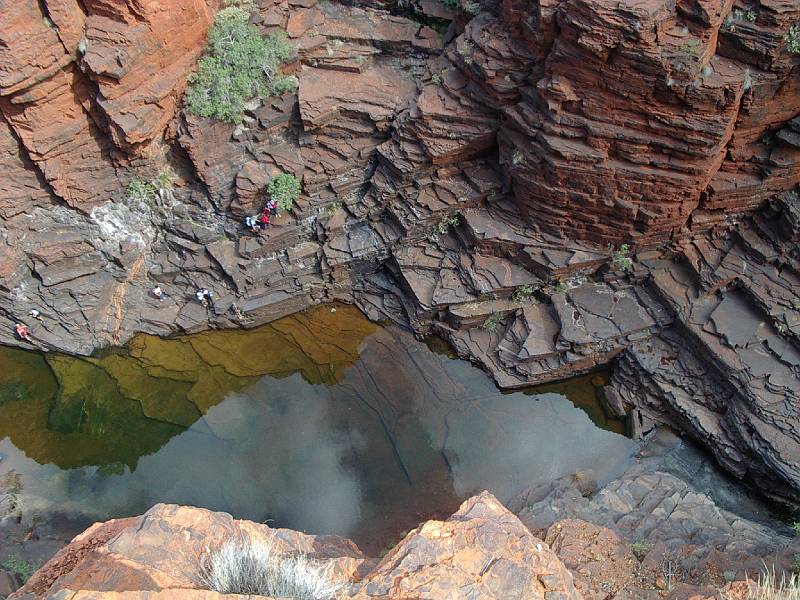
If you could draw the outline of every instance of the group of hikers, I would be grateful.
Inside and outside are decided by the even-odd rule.
[[[255,233],[267,227],[271,224],[271,217],[278,216],[278,207],[277,202],[273,199],[269,199],[266,204],[260,216],[249,216],[245,217],[244,222],[245,226]],[[212,306],[213,302],[213,294],[208,288],[199,288],[195,293],[196,300],[206,308]],[[30,328],[25,323],[19,322],[15,324],[15,332],[17,337],[21,340],[32,342],[30,335]],[[152,296],[162,302],[166,298],[161,286],[157,285],[151,289]],[[33,309],[29,313],[30,317],[38,320],[43,321],[40,311]]]
[[[195,299],[202,305],[207,308],[213,306],[213,292],[206,288],[198,288],[195,293]],[[15,334],[18,339],[29,342],[33,342],[29,326],[23,322],[16,322],[14,328]],[[166,296],[159,284],[151,289],[152,296],[162,302]],[[41,312],[36,309],[31,309],[28,314],[31,318],[44,322]]]
[[[271,217],[278,216],[278,207],[277,202],[273,199],[269,199],[260,215],[252,216],[246,216],[244,220],[244,225],[254,233],[258,233],[263,228],[267,228],[271,223]]]
[[[198,288],[195,293],[195,299],[205,307],[211,306],[213,302],[213,292],[206,288]],[[160,301],[163,301],[166,296],[160,286],[156,285],[151,291],[151,294]]]

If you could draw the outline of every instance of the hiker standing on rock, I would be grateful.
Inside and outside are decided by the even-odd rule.
[[[278,213],[277,202],[273,199],[272,198],[267,202],[265,212],[269,210],[270,215],[277,216]]]
[[[206,288],[199,288],[195,294],[196,298],[204,307],[208,308],[212,304],[213,300],[213,293]]]
[[[265,209],[261,215],[260,219],[259,220],[262,225],[266,228],[270,225],[270,215],[268,209]]]
[[[246,227],[250,228],[253,233],[258,233],[261,227],[256,216],[246,216],[244,222]]]

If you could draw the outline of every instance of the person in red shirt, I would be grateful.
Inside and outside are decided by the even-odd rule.
[[[260,218],[259,220],[261,224],[265,227],[266,227],[270,225],[270,217],[268,209],[262,213]]]
[[[29,328],[25,325],[21,323],[17,323],[15,326],[16,333],[21,340],[31,341],[29,334]]]

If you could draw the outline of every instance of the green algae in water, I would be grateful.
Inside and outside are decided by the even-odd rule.
[[[376,329],[353,306],[321,306],[250,331],[213,331],[170,339],[137,335],[126,348],[108,350],[103,356],[84,358],[52,354],[42,355],[12,348],[0,348],[0,367],[5,375],[0,377],[0,438],[9,437],[15,445],[40,464],[51,462],[65,469],[94,465],[125,465],[133,471],[140,457],[157,452],[166,442],[189,427],[227,395],[247,387],[265,375],[281,378],[298,372],[310,383],[335,384],[349,365],[358,357],[358,345]]]
[[[602,428],[622,435],[626,434],[626,424],[624,420],[609,417],[599,399],[602,392],[602,386],[608,382],[608,372],[601,371],[574,377],[566,381],[542,385],[526,389],[524,393],[531,395],[550,393],[561,394],[569,398],[576,407],[585,412],[594,423]]]

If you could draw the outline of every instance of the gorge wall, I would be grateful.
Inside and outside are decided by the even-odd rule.
[[[129,0],[0,2],[0,342],[83,354],[126,341],[137,330],[161,335],[220,327],[252,327],[328,299],[354,302],[372,318],[389,318],[423,333],[433,330],[449,340],[460,354],[484,366],[504,389],[562,378],[621,357],[608,400],[620,414],[633,408],[638,432],[665,420],[707,444],[723,465],[780,503],[795,504],[800,486],[800,407],[798,197],[790,190],[800,182],[800,55],[790,52],[792,29],[800,20],[800,8],[795,1],[599,0],[465,2],[456,10],[433,0],[345,3],[308,0],[260,1],[251,20],[263,31],[286,30],[297,52],[287,69],[298,76],[298,90],[250,105],[240,126],[185,114],[180,99],[218,5],[197,0],[169,4]],[[241,217],[261,209],[266,181],[279,171],[295,174],[303,184],[300,201],[258,236],[241,231]],[[128,183],[168,173],[171,183],[146,203],[125,197]],[[14,327],[33,308],[44,316],[31,324],[32,344],[13,338]],[[208,310],[193,300],[199,286],[214,290],[215,304]],[[149,293],[156,283],[166,292],[162,302]],[[620,255],[623,243],[634,247],[637,256]]]

